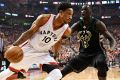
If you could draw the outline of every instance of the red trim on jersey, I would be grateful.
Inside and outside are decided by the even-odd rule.
[[[21,69],[19,70],[9,66],[8,69],[9,67],[9,71],[10,70],[17,73],[20,72],[26,73],[24,72],[27,72],[23,69]]]
[[[8,68],[10,68],[8,69],[14,72],[18,72],[17,73],[20,71],[14,68],[9,66]]]

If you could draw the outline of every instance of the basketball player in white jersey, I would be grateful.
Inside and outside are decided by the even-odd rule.
[[[18,63],[14,64],[15,63],[11,63],[8,69],[0,73],[0,80],[7,80],[5,79],[14,73],[11,70],[11,68],[17,69],[18,70],[23,69],[27,71],[32,64],[38,64],[36,65],[43,64],[49,64],[49,62],[55,62],[55,60],[49,55],[49,51],[48,51],[52,46],[54,49],[55,53],[57,53],[60,48],[60,41],[61,41],[63,37],[68,37],[71,33],[71,29],[69,27],[68,23],[71,21],[73,13],[73,10],[71,5],[67,3],[61,3],[59,7],[58,8],[58,13],[57,15],[49,14],[43,14],[39,16],[38,17],[33,23],[30,29],[24,32],[18,39],[13,45],[16,46],[21,46],[22,49],[24,53],[24,57],[23,60]],[[61,74],[60,70],[55,68],[56,69],[51,70],[48,75],[46,79],[44,80],[60,80],[62,78],[62,74]]]

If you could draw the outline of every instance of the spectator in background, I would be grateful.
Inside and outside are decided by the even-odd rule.
[[[0,71],[2,67],[2,63],[4,56],[3,58],[4,48],[4,33],[0,32]]]

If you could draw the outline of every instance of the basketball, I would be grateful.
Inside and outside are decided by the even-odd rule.
[[[23,52],[21,48],[17,46],[10,46],[12,47],[8,48],[4,55],[5,58],[9,60],[8,61],[12,63],[16,63],[20,62],[23,58]]]

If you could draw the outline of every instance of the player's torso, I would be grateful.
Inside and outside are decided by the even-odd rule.
[[[64,26],[56,30],[53,30],[53,20],[55,16],[56,15],[52,15],[51,13],[51,16],[47,23],[39,28],[38,32],[37,32],[30,38],[28,42],[30,43],[30,46],[31,44],[33,48],[39,51],[46,51],[50,49],[54,44],[60,40],[68,26],[68,24],[62,25]]]
[[[86,27],[83,22],[80,22],[79,27],[80,25],[79,29],[79,33],[78,34],[80,41],[80,52],[92,52],[96,51],[101,50],[100,44],[99,41],[99,33],[96,28],[96,23],[95,19],[91,19],[90,24]]]

